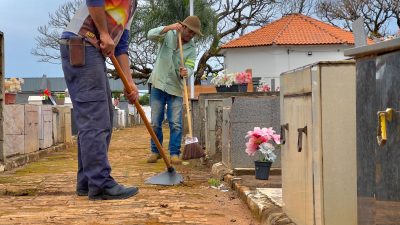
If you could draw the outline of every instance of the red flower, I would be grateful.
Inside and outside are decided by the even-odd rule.
[[[47,89],[45,89],[43,93],[45,96],[51,96],[51,92]]]

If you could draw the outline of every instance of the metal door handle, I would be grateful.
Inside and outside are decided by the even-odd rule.
[[[377,135],[377,141],[379,146],[382,146],[386,144],[387,140],[387,129],[386,121],[392,121],[393,117],[393,112],[395,111],[391,108],[387,108],[386,111],[378,111],[377,114],[378,118]]]
[[[280,130],[281,137],[280,135],[281,139],[281,144],[284,145],[286,141],[285,134],[285,130],[287,130],[288,132],[289,127],[288,123],[281,125],[281,132]]]
[[[303,133],[307,135],[307,126],[303,127],[305,128],[298,128],[298,142],[297,146],[298,152],[301,152],[302,150],[302,135]]]

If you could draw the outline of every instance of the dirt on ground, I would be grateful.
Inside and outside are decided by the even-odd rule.
[[[149,185],[144,183],[145,179],[165,171],[165,165],[162,160],[154,164],[146,164],[146,159],[149,154],[149,136],[144,126],[135,126],[135,127],[114,131],[109,152],[109,157],[112,168],[112,176],[120,183],[126,186],[133,185],[139,187],[139,194],[126,200],[101,201],[90,201],[85,197],[79,197],[75,195],[77,160],[76,145],[71,146],[67,150],[53,153],[37,162],[31,163],[22,168],[0,174],[0,224],[144,224],[148,225],[169,224],[210,224],[221,225],[225,224],[252,225],[259,224],[247,207],[231,190],[225,192],[210,187],[211,175],[209,166],[204,166],[197,160],[191,160],[184,164],[176,167],[177,172],[184,176],[184,183],[176,186],[165,186]],[[164,146],[168,146],[169,137],[167,128],[164,128]]]

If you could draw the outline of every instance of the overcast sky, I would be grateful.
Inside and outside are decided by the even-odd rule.
[[[36,45],[35,37],[38,36],[37,28],[42,25],[46,25],[49,20],[49,13],[54,13],[58,8],[68,0],[0,0],[0,31],[4,33],[5,43],[5,73],[6,77],[40,77],[45,74],[50,77],[62,77],[63,75],[61,65],[55,65],[47,63],[38,62],[38,57],[32,55],[31,51]]]
[[[5,73],[6,77],[40,77],[44,74],[50,77],[62,77],[63,75],[62,69],[60,64],[53,64],[41,62],[38,62],[39,57],[31,55],[31,51],[36,45],[35,37],[38,37],[37,27],[48,24],[49,18],[49,13],[54,13],[61,5],[65,4],[68,0],[0,0],[0,31],[4,33],[5,39]],[[393,28],[389,30],[398,30]]]

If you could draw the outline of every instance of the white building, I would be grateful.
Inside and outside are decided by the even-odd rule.
[[[253,78],[261,78],[261,81],[268,83],[274,87],[279,87],[279,77],[282,72],[295,69],[305,65],[319,61],[336,60],[342,60],[348,58],[342,53],[345,49],[354,47],[354,39],[352,33],[301,14],[290,14],[259,29],[242,36],[223,45],[221,52],[224,56],[225,67],[228,72],[237,72],[252,68]]]

